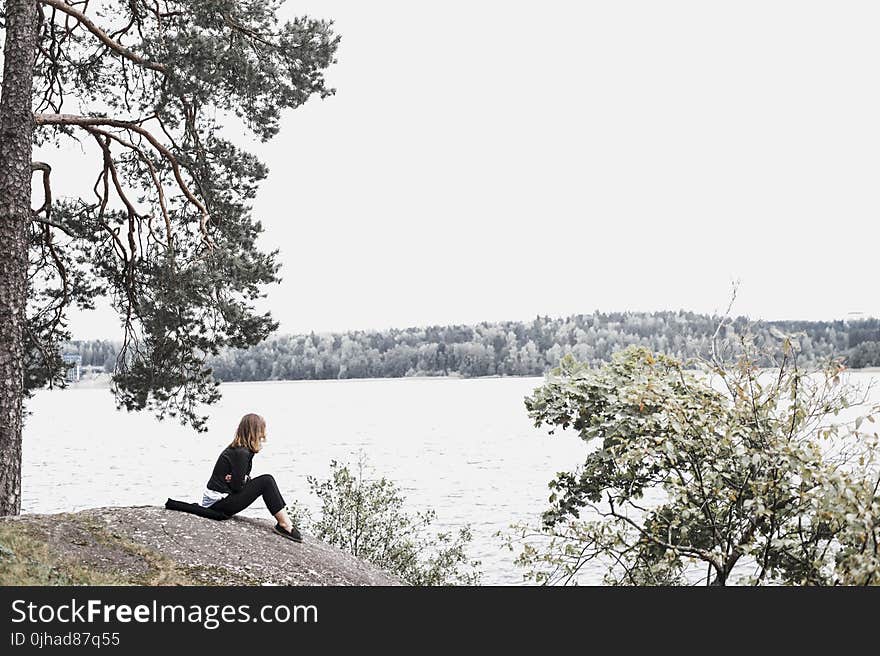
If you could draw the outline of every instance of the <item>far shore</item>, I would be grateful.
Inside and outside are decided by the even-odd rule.
[[[248,381],[230,381],[221,383],[225,385],[233,385],[255,383],[307,383],[326,382],[357,381],[365,382],[391,380],[402,380],[425,381],[442,379],[447,380],[478,380],[524,378],[542,378],[542,376],[491,375],[487,376],[467,377],[455,374],[449,375],[388,377],[378,378],[374,377],[333,379],[272,379]],[[83,378],[79,381],[67,383],[69,389],[88,389],[109,388],[111,383],[110,374],[102,373]],[[846,369],[844,373],[855,373],[880,374],[880,367],[874,366],[864,368]]]

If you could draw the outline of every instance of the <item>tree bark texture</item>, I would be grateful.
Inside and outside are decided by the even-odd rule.
[[[27,233],[31,210],[31,163],[34,122],[32,108],[33,76],[37,34],[37,12],[35,0],[6,0],[6,36],[4,50],[3,84],[0,99],[0,515],[19,514],[21,501],[21,453],[23,378],[23,337],[26,319],[28,244]]]

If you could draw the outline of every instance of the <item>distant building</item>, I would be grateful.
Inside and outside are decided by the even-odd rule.
[[[65,364],[68,365],[65,376],[68,382],[76,382],[80,380],[82,367],[82,357],[78,354],[62,354],[62,358]]]

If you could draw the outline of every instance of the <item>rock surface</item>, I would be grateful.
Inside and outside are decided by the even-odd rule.
[[[80,512],[51,515],[25,515],[1,518],[1,522],[14,522],[29,534],[46,542],[51,550],[66,561],[118,576],[125,581],[144,581],[153,584],[185,583],[200,585],[402,585],[401,580],[309,535],[304,535],[303,543],[296,543],[273,532],[274,521],[237,516],[225,521],[217,521],[153,506],[88,509]]]

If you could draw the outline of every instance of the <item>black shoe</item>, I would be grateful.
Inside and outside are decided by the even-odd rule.
[[[296,527],[292,527],[290,531],[288,531],[281,527],[280,524],[276,523],[274,530],[278,533],[287,538],[296,542],[303,542],[302,536]]]

